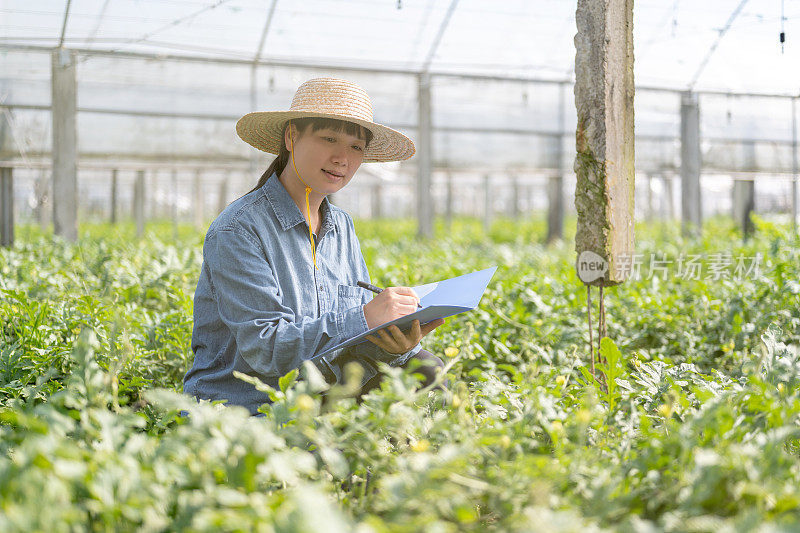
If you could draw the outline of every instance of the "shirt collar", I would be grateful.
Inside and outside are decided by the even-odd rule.
[[[262,188],[276,215],[284,231],[306,221],[306,217],[300,210],[286,189],[280,181],[274,172],[267,180]],[[323,234],[333,228],[333,221],[329,201],[326,195],[321,204],[322,222],[320,233]]]

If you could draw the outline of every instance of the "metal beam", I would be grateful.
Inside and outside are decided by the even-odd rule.
[[[253,58],[220,58],[175,54],[167,54],[83,48],[69,48],[81,55],[182,62],[248,66],[253,64]],[[416,75],[420,73],[419,69],[393,68],[378,66],[355,65],[342,63],[321,63],[293,60],[259,59],[258,66],[266,66],[318,70],[329,73],[333,70],[382,74],[399,74]],[[471,80],[514,82],[530,82],[544,84],[565,84],[571,86],[575,82],[571,79],[549,79],[531,76],[482,74],[478,72],[465,72],[461,73],[442,71],[428,71],[431,77],[438,77]],[[800,93],[773,93],[735,92],[715,90],[695,90],[693,94],[706,95],[777,98],[789,98],[800,97]],[[0,42],[0,50],[39,52],[50,52],[56,47],[50,46],[7,44]],[[671,88],[643,85],[636,85],[636,91],[666,92],[672,94],[680,94],[686,90],[681,88]]]
[[[67,0],[61,32],[58,46],[59,48],[63,47],[65,35],[65,32],[69,15],[71,0]]]
[[[451,0],[451,2],[439,28],[433,42],[423,63],[421,70],[423,72],[428,72],[436,52],[449,23],[451,17],[458,3],[458,0]]]

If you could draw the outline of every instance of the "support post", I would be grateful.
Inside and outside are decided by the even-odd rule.
[[[575,101],[577,111],[576,152],[575,168],[576,176],[575,203],[577,214],[576,250],[578,254],[578,273],[581,280],[590,285],[609,286],[623,282],[631,273],[623,264],[634,252],[634,119],[633,4],[633,0],[577,0],[576,66]],[[602,264],[605,268],[594,268]]]
[[[426,71],[418,75],[418,142],[417,146],[418,154],[417,196],[418,237],[429,238],[433,236],[433,215],[431,191],[432,157],[431,116],[431,83],[430,76]]]
[[[203,192],[202,175],[200,170],[197,170],[194,176],[193,189],[193,206],[194,226],[198,229],[202,229],[204,222],[204,199]]]
[[[118,220],[118,170],[113,168],[111,179],[110,202],[110,224],[116,224]]]
[[[449,170],[446,175],[446,204],[445,209],[446,227],[449,228],[452,226],[453,210],[453,179],[452,174]]]
[[[76,56],[74,51],[59,48],[51,54],[52,126],[53,212],[54,234],[74,242],[77,238],[77,175],[76,78],[75,72]]]
[[[794,97],[791,101],[792,125],[792,213],[792,234],[797,235],[798,217],[798,139],[797,112],[796,103],[798,98]]]
[[[493,206],[491,186],[491,177],[487,173],[483,178],[484,216],[483,224],[485,233],[490,232],[493,216]]]
[[[169,196],[171,200],[170,203],[170,216],[172,224],[173,236],[173,241],[177,242],[178,234],[178,190],[177,171],[173,170],[171,174],[171,191]]]
[[[752,233],[754,228],[750,216],[754,209],[754,181],[752,178],[740,180],[735,179],[733,185],[733,216],[743,233],[743,239],[748,239]],[[743,170],[751,172],[757,172],[756,146],[754,141],[750,140],[744,142],[742,146],[743,152]]]
[[[50,222],[50,216],[53,213],[47,208],[50,201],[50,189],[52,182],[51,176],[48,175],[48,171],[43,167],[40,171],[39,176],[35,179],[33,187],[36,204],[34,210],[35,216],[40,228],[43,232],[47,230]]]
[[[373,185],[372,192],[371,219],[378,219],[382,217],[382,204],[383,188],[382,184],[379,182]]]
[[[700,182],[701,159],[699,121],[699,106],[697,95],[688,91],[681,94],[681,196],[682,234],[699,236],[702,226],[702,206]]]
[[[548,213],[546,242],[551,243],[563,238],[563,225],[565,208],[563,191],[564,187],[564,162],[563,137],[565,125],[565,94],[566,86],[562,83],[559,87],[558,110],[558,129],[556,137],[552,140],[553,144],[553,166],[557,173],[548,179]]]
[[[667,202],[667,217],[669,221],[674,221],[676,216],[676,212],[674,198],[674,189],[673,185],[674,181],[674,175],[668,175],[665,173],[663,177],[664,183],[664,188],[666,196]]]
[[[511,214],[514,220],[519,219],[520,215],[520,189],[519,180],[516,175],[511,175],[511,198],[510,200]]]
[[[133,202],[133,211],[135,222],[137,238],[142,238],[144,234],[145,214],[145,174],[144,170],[138,170],[134,181]]]
[[[563,237],[564,202],[563,197],[563,175],[558,175],[547,177],[547,190],[548,206],[547,231],[546,242],[549,243],[555,242]]]
[[[751,179],[745,180],[734,179],[733,186],[733,216],[743,233],[743,237],[745,240],[749,238],[753,232],[754,228],[750,215],[754,209],[754,180]]]
[[[13,175],[13,169],[9,167],[2,167],[0,170],[0,246],[5,247],[9,247],[13,245],[14,237],[14,198]]]

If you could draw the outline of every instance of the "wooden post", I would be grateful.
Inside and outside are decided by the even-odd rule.
[[[197,170],[194,175],[193,192],[193,207],[194,225],[197,229],[201,229],[204,224],[204,199],[203,192],[202,175],[200,170]]]
[[[14,237],[14,198],[13,175],[13,169],[9,167],[2,167],[0,170],[0,246],[5,247],[9,247],[13,245]]]
[[[51,57],[52,76],[51,80],[52,98],[52,106],[51,110],[52,126],[53,210],[54,233],[71,241],[77,240],[77,175],[76,78],[75,74],[76,56],[75,52],[60,48],[53,51]]]
[[[110,224],[116,224],[118,220],[118,170],[113,168],[111,179],[110,202]]]
[[[702,206],[700,181],[701,159],[699,123],[699,103],[695,94],[687,91],[681,95],[681,193],[682,231],[683,235],[699,235],[702,227]]]
[[[426,72],[418,75],[418,133],[417,154],[418,164],[417,187],[417,199],[418,237],[430,238],[433,234],[433,214],[431,192],[432,155],[431,118],[431,86],[430,75]]]
[[[133,211],[135,222],[137,239],[144,236],[145,213],[145,196],[146,192],[145,187],[145,174],[144,170],[137,171],[134,183],[133,200]]]
[[[576,238],[579,277],[587,284],[606,286],[618,284],[630,276],[631,270],[617,266],[632,255],[634,248],[634,149],[633,8],[633,0],[578,0],[576,18],[578,32],[575,38],[576,52],[576,66],[575,101],[578,115],[576,137],[576,185],[575,202],[578,219]],[[607,268],[594,270],[590,275],[584,275],[581,265],[590,261],[592,268],[603,261]]]

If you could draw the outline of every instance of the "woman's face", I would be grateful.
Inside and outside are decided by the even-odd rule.
[[[285,143],[288,149],[293,150],[289,135],[293,135],[294,160],[299,174],[304,182],[320,194],[333,194],[346,186],[362,162],[365,146],[365,141],[355,136],[328,128],[313,131],[311,125],[298,137],[296,127],[292,124],[286,131]],[[293,171],[291,158],[286,166]]]

